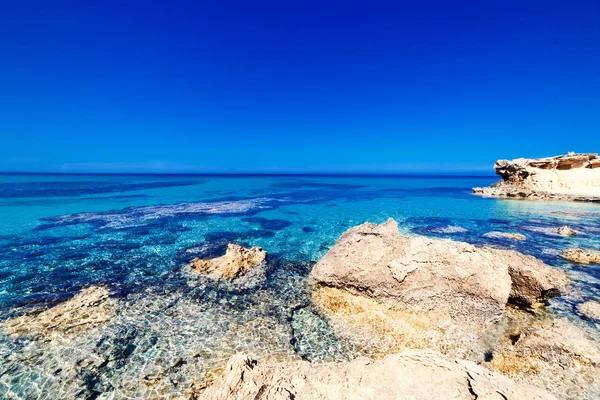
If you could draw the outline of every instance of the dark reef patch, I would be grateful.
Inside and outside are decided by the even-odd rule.
[[[307,226],[303,226],[305,227],[302,227],[302,231],[305,233],[312,233],[317,231],[313,228]]]
[[[256,238],[270,238],[274,237],[275,233],[273,231],[257,229],[258,230],[251,230],[239,232],[226,231],[220,232],[213,232],[205,234],[205,240],[209,242],[225,240],[229,240],[231,242],[237,242],[241,240],[244,240]]]
[[[0,183],[0,198],[65,197],[73,197],[85,195],[120,192],[135,191],[197,185],[208,182],[204,180],[186,180],[184,181],[163,181],[141,182],[126,182],[128,183],[109,181],[60,181],[38,182],[16,182]]]
[[[275,219],[270,219],[259,217],[247,217],[242,219],[242,221],[253,223],[256,223],[260,225],[262,229],[266,230],[270,230],[274,231],[281,230],[293,224],[289,220]]]
[[[203,242],[186,247],[180,250],[176,253],[175,258],[178,263],[186,263],[195,258],[200,258],[202,259],[218,257],[225,254],[227,247],[230,242],[226,239],[223,239],[210,242]],[[236,243],[242,245],[246,246],[248,244]]]
[[[487,221],[492,224],[501,225],[510,225],[511,222],[509,220],[499,219],[488,219]]]

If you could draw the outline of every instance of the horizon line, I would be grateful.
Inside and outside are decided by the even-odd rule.
[[[28,172],[20,171],[16,172],[8,171],[0,171],[0,175],[72,175],[76,176],[89,175],[129,176],[203,176],[226,177],[262,176],[275,177],[287,176],[310,177],[406,177],[428,177],[451,178],[487,178],[498,177],[494,174],[455,174],[451,175],[447,174],[427,173],[428,172],[418,173],[355,173],[323,172],[311,173],[283,172],[279,173],[265,172],[247,172],[217,173],[205,172],[207,173],[181,172],[177,173],[159,172]]]

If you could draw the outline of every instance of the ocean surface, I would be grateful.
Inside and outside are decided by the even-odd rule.
[[[490,185],[496,177],[187,176],[63,175],[20,175],[0,174],[0,321],[63,301],[89,285],[105,285],[119,304],[118,314],[105,326],[67,341],[50,341],[15,338],[0,332],[0,399],[60,399],[185,398],[206,384],[232,353],[242,351],[266,358],[287,359],[299,356],[315,362],[348,359],[360,354],[360,349],[346,347],[331,333],[326,322],[310,308],[307,277],[314,262],[324,255],[346,229],[368,221],[380,223],[393,216],[404,234],[455,239],[475,244],[515,249],[568,271],[575,283],[571,294],[550,301],[550,310],[596,329],[592,322],[577,314],[575,306],[586,299],[600,300],[600,266],[577,266],[560,258],[561,251],[569,247],[600,248],[600,204],[489,199],[471,194],[471,187]],[[192,258],[222,255],[228,242],[264,247],[270,258],[265,278],[246,287],[189,278],[182,266]],[[526,235],[525,242],[492,237],[488,232],[512,232]],[[562,238],[555,229],[565,224],[580,232],[576,237]]]

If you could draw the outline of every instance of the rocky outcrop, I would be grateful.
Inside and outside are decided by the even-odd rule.
[[[587,336],[592,336],[593,332],[587,332],[566,320],[558,319],[534,319],[507,333],[505,343],[494,352],[492,361],[486,365],[492,370],[499,372],[521,383],[526,383],[541,387],[566,399],[596,399],[600,394],[599,378],[600,372],[600,348],[597,341],[593,341]]]
[[[577,231],[576,231],[571,228],[567,226],[562,226],[557,229],[557,233],[561,236],[565,237],[569,237],[577,235]]]
[[[588,318],[600,322],[600,303],[596,301],[591,300],[583,303],[578,306],[577,310]]]
[[[506,239],[522,241],[526,240],[526,236],[523,235],[518,233],[510,233],[493,231],[485,234],[483,236],[488,238],[497,239]]]
[[[563,292],[570,282],[566,275],[563,271],[550,267],[533,257],[514,251],[510,251],[510,253],[505,255],[509,257],[506,262],[511,279],[511,284],[510,299],[512,303],[522,306],[534,308],[542,306],[547,299],[559,295]],[[496,252],[503,252],[503,250],[496,250]]]
[[[15,336],[22,336],[39,337],[50,339],[61,337],[71,337],[102,325],[112,318],[115,313],[115,303],[109,296],[108,290],[104,287],[93,286],[83,290],[72,298],[46,310],[39,312],[25,315],[5,321],[3,325],[6,332]]]
[[[241,354],[236,355],[230,359],[222,376],[199,397],[204,400],[249,399],[279,400],[288,399],[332,400],[343,399],[453,399],[555,399],[548,393],[531,386],[517,384],[507,378],[467,361],[450,361],[431,351],[412,350],[378,360],[359,358],[347,363],[335,363],[313,364],[303,361],[288,363],[266,363]]]
[[[578,248],[571,248],[564,251],[561,255],[564,259],[578,264],[587,265],[591,263],[596,264],[600,264],[600,251]]]
[[[226,279],[230,280],[239,277],[252,268],[262,263],[266,260],[267,253],[261,247],[253,247],[249,249],[243,247],[235,244],[229,244],[225,255],[207,260],[198,258],[191,260],[188,266],[192,272],[204,274],[213,279]]]
[[[540,358],[540,351],[532,358],[524,354],[533,348],[525,346],[527,339],[514,351],[515,343],[522,339],[543,336],[548,328],[553,335],[558,330],[545,327],[535,331],[528,331],[533,319],[542,317],[546,311],[539,309],[546,299],[564,291],[569,282],[564,272],[550,267],[535,258],[514,251],[472,246],[461,242],[401,236],[393,219],[381,225],[365,224],[352,228],[343,234],[335,245],[313,268],[312,275],[315,281],[312,298],[314,307],[325,317],[341,342],[360,353],[376,358],[412,349],[436,350],[451,358],[469,359],[485,365],[494,360],[504,367],[500,372],[509,374],[512,364],[532,363],[534,358]],[[563,354],[570,350],[593,357],[596,347],[577,336]],[[566,393],[562,389],[552,387],[553,378],[559,371],[550,368],[542,383],[536,383],[533,379],[529,383],[553,388],[556,393]],[[574,362],[562,376],[575,376],[579,368]],[[525,315],[528,319],[517,324],[511,322],[515,315]],[[590,390],[582,398],[591,398],[600,391]],[[519,370],[518,378],[526,373]]]
[[[472,189],[475,193],[487,196],[535,199],[556,199],[580,201],[600,201],[600,157],[596,154],[570,154],[548,158],[532,159],[498,160],[494,166],[496,173],[503,179],[490,187]]]
[[[447,312],[452,318],[486,323],[499,319],[510,296],[524,305],[534,305],[559,292],[569,283],[563,272],[551,268],[535,258],[514,251],[475,247],[466,243],[442,239],[430,239],[422,237],[407,237],[400,235],[395,221],[391,219],[379,226],[368,223],[352,228],[344,233],[333,248],[312,269],[312,276],[318,284],[346,290],[356,294],[362,294],[381,302],[415,311],[428,311],[433,310]]]

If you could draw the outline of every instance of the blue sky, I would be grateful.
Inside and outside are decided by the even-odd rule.
[[[0,171],[115,172],[217,172],[486,173],[497,158],[549,156],[571,151],[600,152],[600,3],[596,1],[421,1],[415,2],[343,1],[212,2],[90,1],[24,1],[3,3],[0,18]]]

